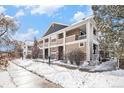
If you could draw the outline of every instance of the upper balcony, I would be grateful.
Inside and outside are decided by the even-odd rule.
[[[72,42],[80,40],[83,40],[87,38],[88,37],[86,36],[90,36],[88,38],[95,39],[93,40],[98,40],[98,36],[96,30],[97,29],[92,29],[92,25],[91,28],[89,25],[89,30],[86,30],[86,24],[82,25],[78,27],[70,29],[68,29],[64,32],[62,32],[52,35],[51,36],[46,38],[44,41],[44,47],[48,47],[49,45],[54,47],[55,44],[55,46],[58,45],[58,46],[64,43],[64,39],[65,41],[65,43]],[[43,44],[40,44],[41,47],[43,47]],[[91,32],[86,32],[86,31],[90,31]],[[86,34],[90,33],[89,34],[89,35]],[[65,32],[65,36],[64,34]]]
[[[86,38],[86,34],[84,35],[77,35],[75,36],[75,40],[87,39]]]
[[[54,42],[51,41],[50,43],[51,47],[52,45],[56,45],[58,43],[56,41]]]
[[[64,36],[64,35],[65,34],[61,33],[59,34],[58,35],[57,44],[63,44]]]
[[[83,26],[72,30],[66,32],[66,44],[68,42],[72,42],[77,40],[86,39],[86,25]]]
[[[63,38],[57,40],[57,44],[63,44]]]
[[[50,45],[56,45],[57,43],[57,39],[55,38],[51,38],[50,43]]]
[[[57,35],[53,37],[53,35],[50,41],[50,45],[52,46],[53,45],[63,44],[64,36],[63,38],[63,33],[61,33],[57,34]]]
[[[76,41],[77,40],[86,39],[86,35],[72,35],[67,37],[66,38],[66,43]]]
[[[66,37],[66,41],[65,39],[66,43],[75,41],[75,35],[73,35]]]

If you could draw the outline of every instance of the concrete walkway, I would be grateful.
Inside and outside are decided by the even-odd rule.
[[[54,84],[48,81],[43,78],[36,75],[20,67],[19,67],[16,65],[12,63],[11,63],[9,67],[6,69],[9,70],[5,72],[5,71],[3,72],[7,74],[2,75],[0,75],[2,79],[2,76],[4,80],[6,80],[6,84],[7,82],[8,84],[10,86],[7,86],[7,83],[6,85],[5,84],[4,86],[5,82],[2,84],[1,83],[1,79],[0,82],[0,86],[1,84],[3,88],[4,87],[16,87],[27,88],[58,88],[62,87],[56,84]],[[3,73],[1,72],[0,72],[0,74]],[[8,78],[5,77],[7,76]],[[8,79],[10,80],[7,80]]]

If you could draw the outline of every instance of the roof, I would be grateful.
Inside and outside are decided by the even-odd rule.
[[[95,17],[92,15],[90,16],[89,16],[85,18],[83,18],[83,19],[76,22],[70,25],[73,26],[71,25],[75,25],[79,23],[80,23],[89,19],[93,19]]]
[[[73,26],[81,23],[87,20],[92,19],[93,19],[94,16],[91,15],[91,16],[84,18],[81,20],[77,22],[70,25],[69,26],[61,23],[52,23],[49,28],[48,31],[42,36],[44,37],[48,35],[61,30],[62,29],[67,28],[65,27],[69,28],[67,27],[72,27]]]
[[[50,34],[58,31],[66,27],[67,27],[69,26],[59,23],[52,23],[48,30],[44,35],[45,36],[49,35]]]

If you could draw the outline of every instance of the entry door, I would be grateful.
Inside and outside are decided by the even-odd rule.
[[[48,59],[48,49],[45,49],[45,59]]]
[[[58,60],[63,60],[63,46],[59,46],[58,49]]]

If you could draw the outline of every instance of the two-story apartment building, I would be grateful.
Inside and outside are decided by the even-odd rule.
[[[59,23],[52,23],[49,28],[47,32],[45,34],[39,41],[39,46],[41,51],[39,52],[41,53],[40,57],[44,59],[46,59],[50,56],[53,59],[63,60],[68,53],[73,50],[78,48],[85,53],[86,53],[86,61],[89,61],[98,59],[99,53],[99,49],[98,34],[96,30],[95,20],[94,22],[93,17],[89,17],[82,20],[71,25],[67,25]]]
[[[32,53],[33,41],[28,40],[24,42],[23,47],[23,57],[26,58],[32,58]]]

